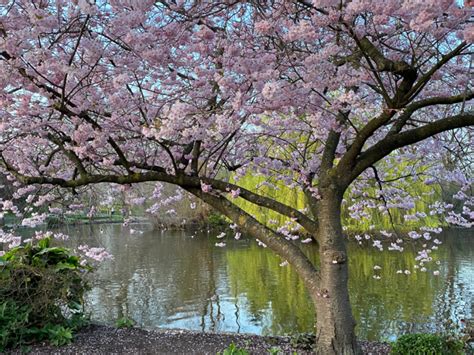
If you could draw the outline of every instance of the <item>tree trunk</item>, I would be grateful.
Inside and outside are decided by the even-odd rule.
[[[227,200],[213,195],[204,193],[199,189],[186,189],[211,205],[239,225],[241,230],[263,241],[274,251],[289,262],[303,281],[311,296],[316,309],[317,322],[316,327],[316,353],[325,355],[354,354],[362,353],[357,343],[354,330],[355,322],[352,315],[347,286],[348,276],[347,259],[340,220],[340,209],[342,192],[333,188],[322,191],[323,199],[313,206],[319,222],[318,235],[320,258],[320,273],[307,257],[298,247],[282,238],[270,229],[262,225],[251,216]]]
[[[319,290],[311,295],[316,308],[316,353],[325,355],[334,354],[362,354],[355,335],[355,322],[352,313],[348,289],[348,261],[346,249],[343,237],[340,219],[340,209],[342,194],[333,192],[323,193],[323,197],[318,208],[319,232],[318,234],[320,259],[320,281]]]

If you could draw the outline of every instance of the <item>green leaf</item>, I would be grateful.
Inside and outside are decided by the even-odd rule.
[[[45,239],[41,239],[38,243],[39,248],[44,249],[44,248],[48,248],[50,244],[50,238],[43,238]]]
[[[69,269],[73,270],[77,268],[77,266],[73,264],[71,264],[67,262],[61,262],[57,264],[54,269],[56,270],[54,271],[60,271],[65,269]]]
[[[47,247],[49,248],[45,248],[35,254],[35,256],[37,256],[47,254],[52,254],[63,255],[61,254],[67,255],[67,249],[58,247]]]

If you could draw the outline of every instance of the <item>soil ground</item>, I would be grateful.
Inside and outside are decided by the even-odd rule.
[[[120,329],[104,326],[92,325],[83,329],[75,335],[73,343],[63,347],[55,347],[45,344],[38,344],[31,347],[29,354],[152,354],[167,354],[171,353],[186,354],[216,354],[233,343],[239,347],[244,348],[252,354],[269,354],[271,349],[279,349],[278,354],[311,354],[309,350],[293,345],[290,337],[266,337],[246,334],[224,333],[207,333],[182,330],[148,330],[137,328],[128,328]],[[390,348],[386,343],[368,342],[361,342],[362,349],[365,354],[382,355],[388,354]],[[18,350],[11,354],[21,354]]]

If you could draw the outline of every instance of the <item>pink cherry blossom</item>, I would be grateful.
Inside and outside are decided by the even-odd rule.
[[[108,2],[49,0],[38,2],[16,0],[0,6],[0,170],[15,189],[12,199],[0,200],[3,213],[15,213],[28,227],[40,223],[42,211],[64,205],[94,216],[101,201],[82,206],[77,196],[99,183],[124,195],[127,202],[146,203],[148,213],[170,215],[178,214],[173,204],[191,195],[214,207],[238,226],[238,233],[246,233],[290,263],[313,294],[314,303],[348,299],[347,283],[337,289],[315,290],[314,279],[347,274],[347,262],[317,269],[294,242],[306,232],[318,242],[321,261],[332,265],[333,257],[323,255],[327,251],[344,255],[344,231],[363,226],[356,241],[383,250],[403,251],[395,231],[376,232],[374,217],[391,225],[390,229],[407,228],[421,262],[428,263],[440,240],[431,238],[444,225],[473,226],[472,176],[463,159],[470,154],[474,123],[470,77],[473,35],[470,6],[460,1],[342,1],[330,0],[298,1],[166,1]],[[338,323],[332,314],[323,315],[316,326],[321,352],[358,353],[353,326],[341,339],[351,339],[343,344],[328,332],[339,324],[355,324],[347,301]],[[246,213],[247,204],[282,216],[283,222],[259,221]],[[287,190],[304,197],[305,206],[300,206],[287,196]],[[439,183],[450,185],[451,196],[439,198]],[[153,192],[145,194],[136,187],[145,182],[156,184]],[[163,182],[178,187],[174,195],[163,194]],[[83,249],[93,257],[104,259],[103,250]],[[1,236],[9,244],[17,244],[17,236]]]

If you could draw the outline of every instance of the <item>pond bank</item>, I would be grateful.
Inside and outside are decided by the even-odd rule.
[[[292,346],[290,337],[266,337],[248,334],[226,333],[208,333],[183,330],[148,330],[137,328],[129,328],[119,329],[111,327],[96,325],[91,325],[78,332],[75,336],[74,342],[66,346],[57,348],[43,344],[36,345],[31,348],[30,354],[157,354],[162,353],[215,354],[224,349],[233,343],[239,347],[247,349],[252,354],[268,354],[270,349],[279,349],[281,354],[310,354],[309,350],[303,350]],[[389,354],[389,347],[387,343],[369,342],[361,342],[362,349],[364,354],[382,355]]]

